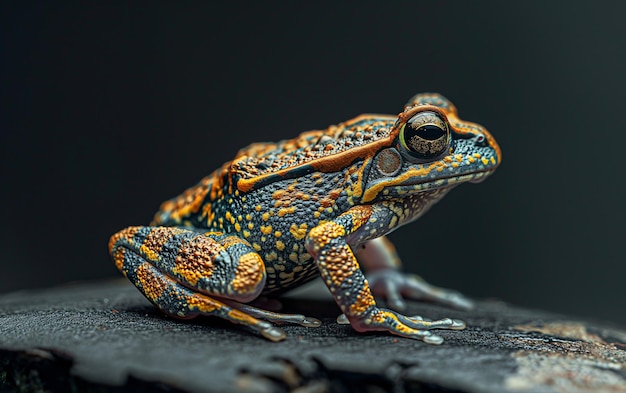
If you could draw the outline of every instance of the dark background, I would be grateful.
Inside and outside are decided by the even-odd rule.
[[[503,164],[487,182],[457,188],[421,220],[392,234],[408,270],[418,272],[430,281],[478,297],[497,297],[517,304],[626,323],[625,257],[624,110],[626,91],[626,2],[429,2],[415,1],[370,5],[362,2],[320,5],[306,2],[225,5],[220,3],[51,3],[3,2],[0,6],[1,56],[1,161],[2,207],[0,292],[120,276],[107,256],[108,236],[127,225],[147,224],[161,202],[192,185],[250,142],[288,138],[302,131],[343,121],[363,112],[397,113],[413,93],[438,90],[454,102],[463,118],[483,123],[495,136],[503,149]]]

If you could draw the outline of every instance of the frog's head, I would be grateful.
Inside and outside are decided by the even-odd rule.
[[[453,104],[441,95],[435,94],[418,94],[409,101],[393,126],[386,141],[371,159],[371,164],[364,179],[362,202],[368,202],[380,199],[396,199],[428,190],[453,186],[465,182],[478,182],[483,180],[494,171],[501,161],[501,150],[492,135],[483,127],[477,124],[460,120]]]
[[[451,187],[464,182],[476,182],[482,180],[496,169],[501,160],[500,149],[491,134],[480,125],[460,120],[455,107],[445,98],[437,94],[420,94],[413,97],[398,116],[365,114],[327,129],[304,132],[296,138],[275,143],[257,143],[243,149],[225,170],[231,177],[239,192],[252,192],[274,182],[303,177],[315,172],[322,173],[333,173],[346,172],[346,184],[342,185],[353,203],[367,203],[377,200],[402,198],[425,191]],[[318,182],[319,177],[310,181]]]

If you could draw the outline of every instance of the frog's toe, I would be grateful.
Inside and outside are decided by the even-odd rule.
[[[474,309],[475,303],[470,299],[457,292],[453,291],[445,291],[444,298],[442,302],[447,304],[454,308],[468,311]]]
[[[279,324],[290,323],[297,324],[304,327],[318,327],[322,325],[322,321],[318,319],[299,314],[274,314],[279,316],[277,318],[276,316],[272,317],[268,316],[267,319]]]
[[[431,335],[424,336],[423,341],[426,343],[430,344],[439,345],[443,343],[444,339],[440,336],[435,335],[433,334],[429,334]]]
[[[462,330],[466,328],[467,326],[465,322],[461,320],[454,319],[453,322],[453,323],[450,327],[450,329],[455,330]]]
[[[349,325],[350,323],[350,322],[346,315],[342,313],[343,314],[339,315],[336,319],[336,322],[341,325]]]
[[[403,290],[407,297],[415,299],[423,299],[461,310],[470,310],[474,308],[474,302],[457,291],[436,287],[426,282],[422,279],[416,276],[407,276],[406,284]]]
[[[281,329],[270,324],[271,323],[266,323],[267,325],[260,330],[261,335],[267,339],[271,341],[276,342],[282,341],[286,339],[286,333]]]
[[[241,303],[231,300],[223,300],[225,304],[227,304],[232,307],[256,318],[257,318],[273,322],[279,324],[291,323],[300,325],[306,327],[318,327],[322,324],[321,320],[300,314],[294,314],[280,313],[264,310],[247,304]]]
[[[461,321],[448,318],[434,321],[430,321],[417,317],[408,317],[390,310],[382,309],[373,309],[372,314],[359,318],[350,317],[350,321],[355,330],[360,331],[387,331],[391,333],[402,337],[421,340],[429,344],[442,344],[443,338],[429,331],[431,329],[451,329],[456,330],[465,328],[465,324]]]
[[[304,327],[318,327],[322,325],[322,321],[318,319],[310,317],[300,314],[286,314],[270,313],[273,315],[260,316],[260,317],[271,321],[280,324],[288,323],[297,324]]]
[[[400,315],[399,317],[403,322],[412,327],[418,329],[427,329],[425,330],[435,329],[462,330],[466,328],[466,324],[464,321],[456,319],[446,318],[438,320],[433,320],[422,318],[421,316],[405,317]]]
[[[317,327],[321,326],[322,322],[321,320],[314,318],[309,317],[305,317],[300,324],[305,327]]]
[[[404,299],[423,300],[435,302],[443,305],[462,310],[470,310],[474,308],[474,304],[472,300],[455,291],[441,288],[431,285],[418,276],[405,274],[395,269],[380,269],[368,275],[368,279],[373,294],[386,300],[388,307],[397,311],[402,311],[407,307]]]
[[[381,269],[372,273],[368,274],[367,278],[372,292],[375,296],[380,297],[386,300],[388,307],[398,311],[402,311],[407,307],[401,292],[405,278],[403,274],[394,269]]]

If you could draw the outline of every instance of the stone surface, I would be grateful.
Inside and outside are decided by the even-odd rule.
[[[323,290],[313,289],[285,298],[283,310],[321,318],[325,323],[319,328],[284,326],[289,338],[282,343],[271,343],[241,328],[217,319],[205,318],[182,322],[163,316],[126,281],[88,283],[46,290],[17,292],[0,297],[0,391],[96,391],[273,392],[416,391],[425,392],[626,392],[626,330],[539,311],[516,308],[497,301],[481,301],[473,312],[450,310],[433,305],[412,303],[409,312],[431,318],[451,317],[464,319],[469,327],[463,331],[438,331],[447,340],[440,347],[384,334],[358,334],[349,327],[334,322],[339,311]]]

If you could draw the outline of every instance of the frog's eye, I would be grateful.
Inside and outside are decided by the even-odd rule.
[[[436,113],[431,111],[426,111],[418,113],[414,116],[402,126],[399,137],[400,143],[411,155],[421,159],[428,159],[436,157],[444,153],[448,147],[450,142],[450,133],[448,123]]]

